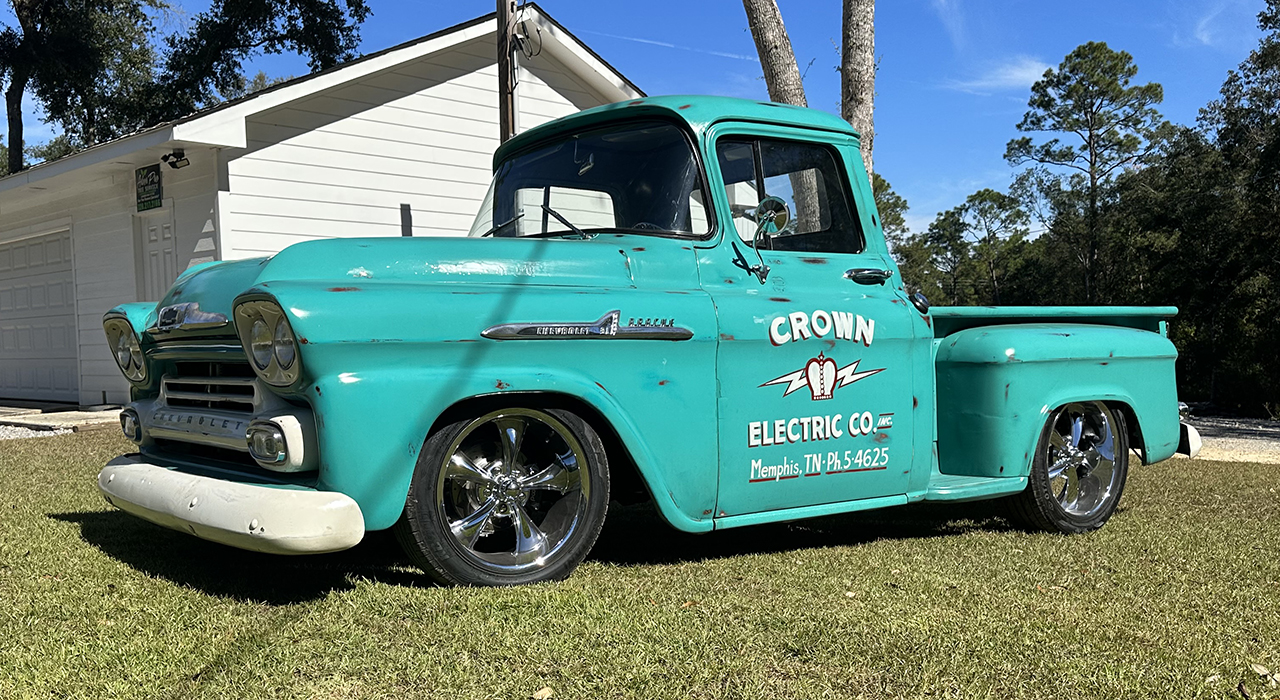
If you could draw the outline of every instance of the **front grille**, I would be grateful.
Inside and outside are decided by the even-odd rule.
[[[162,380],[163,393],[168,406],[175,408],[198,408],[248,414],[253,413],[256,399],[255,375],[248,363],[234,362],[177,362],[174,367],[176,376],[166,375]]]

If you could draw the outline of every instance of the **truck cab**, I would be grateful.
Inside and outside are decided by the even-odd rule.
[[[121,425],[140,449],[107,465],[98,480],[110,503],[154,522],[235,546],[285,554],[340,550],[358,543],[366,531],[393,528],[414,562],[443,582],[502,585],[566,577],[593,545],[613,493],[643,493],[673,528],[695,532],[932,500],[1011,499],[1024,522],[1038,529],[1084,533],[1106,523],[1122,493],[1131,448],[1147,463],[1198,449],[1198,436],[1179,421],[1167,307],[939,309],[905,290],[880,226],[856,133],[834,115],[785,105],[710,97],[655,97],[596,108],[529,130],[495,153],[493,181],[467,237],[425,239],[339,239],[297,244],[270,258],[219,263],[186,272],[159,303],[122,305],[105,318],[106,333],[134,393]]]

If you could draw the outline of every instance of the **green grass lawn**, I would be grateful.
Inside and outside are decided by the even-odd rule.
[[[1237,697],[1240,682],[1255,699],[1280,695],[1248,668],[1252,662],[1280,671],[1280,498],[1276,467],[1178,460],[1133,470],[1119,514],[1099,533],[1073,538],[1013,530],[992,504],[929,505],[693,536],[673,532],[644,507],[614,508],[593,556],[565,583],[499,590],[438,588],[406,564],[391,538],[377,532],[351,552],[293,559],[241,552],[150,525],[107,507],[93,481],[102,463],[130,446],[107,431],[0,444],[0,697],[198,697],[527,698],[548,687],[555,698],[845,698],[849,697],[1014,698]]]

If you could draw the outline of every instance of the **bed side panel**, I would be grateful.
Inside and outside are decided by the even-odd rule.
[[[1069,324],[1028,324],[980,327],[957,332],[942,340],[937,355],[939,470],[944,474],[996,477],[1026,476],[1043,423],[1054,408],[1073,401],[1100,400],[1120,403],[1130,408],[1128,419],[1139,423],[1148,463],[1170,457],[1176,449],[1179,433],[1174,366],[1177,352],[1170,341],[1157,333],[1125,328]]]

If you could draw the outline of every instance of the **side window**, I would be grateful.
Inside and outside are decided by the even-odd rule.
[[[863,235],[837,155],[831,148],[817,144],[767,139],[723,139],[717,143],[717,155],[734,223],[741,240],[750,246],[757,227],[753,217],[755,208],[764,197],[775,196],[786,202],[790,218],[762,234],[760,247],[774,250],[829,253],[857,253],[863,250]]]

